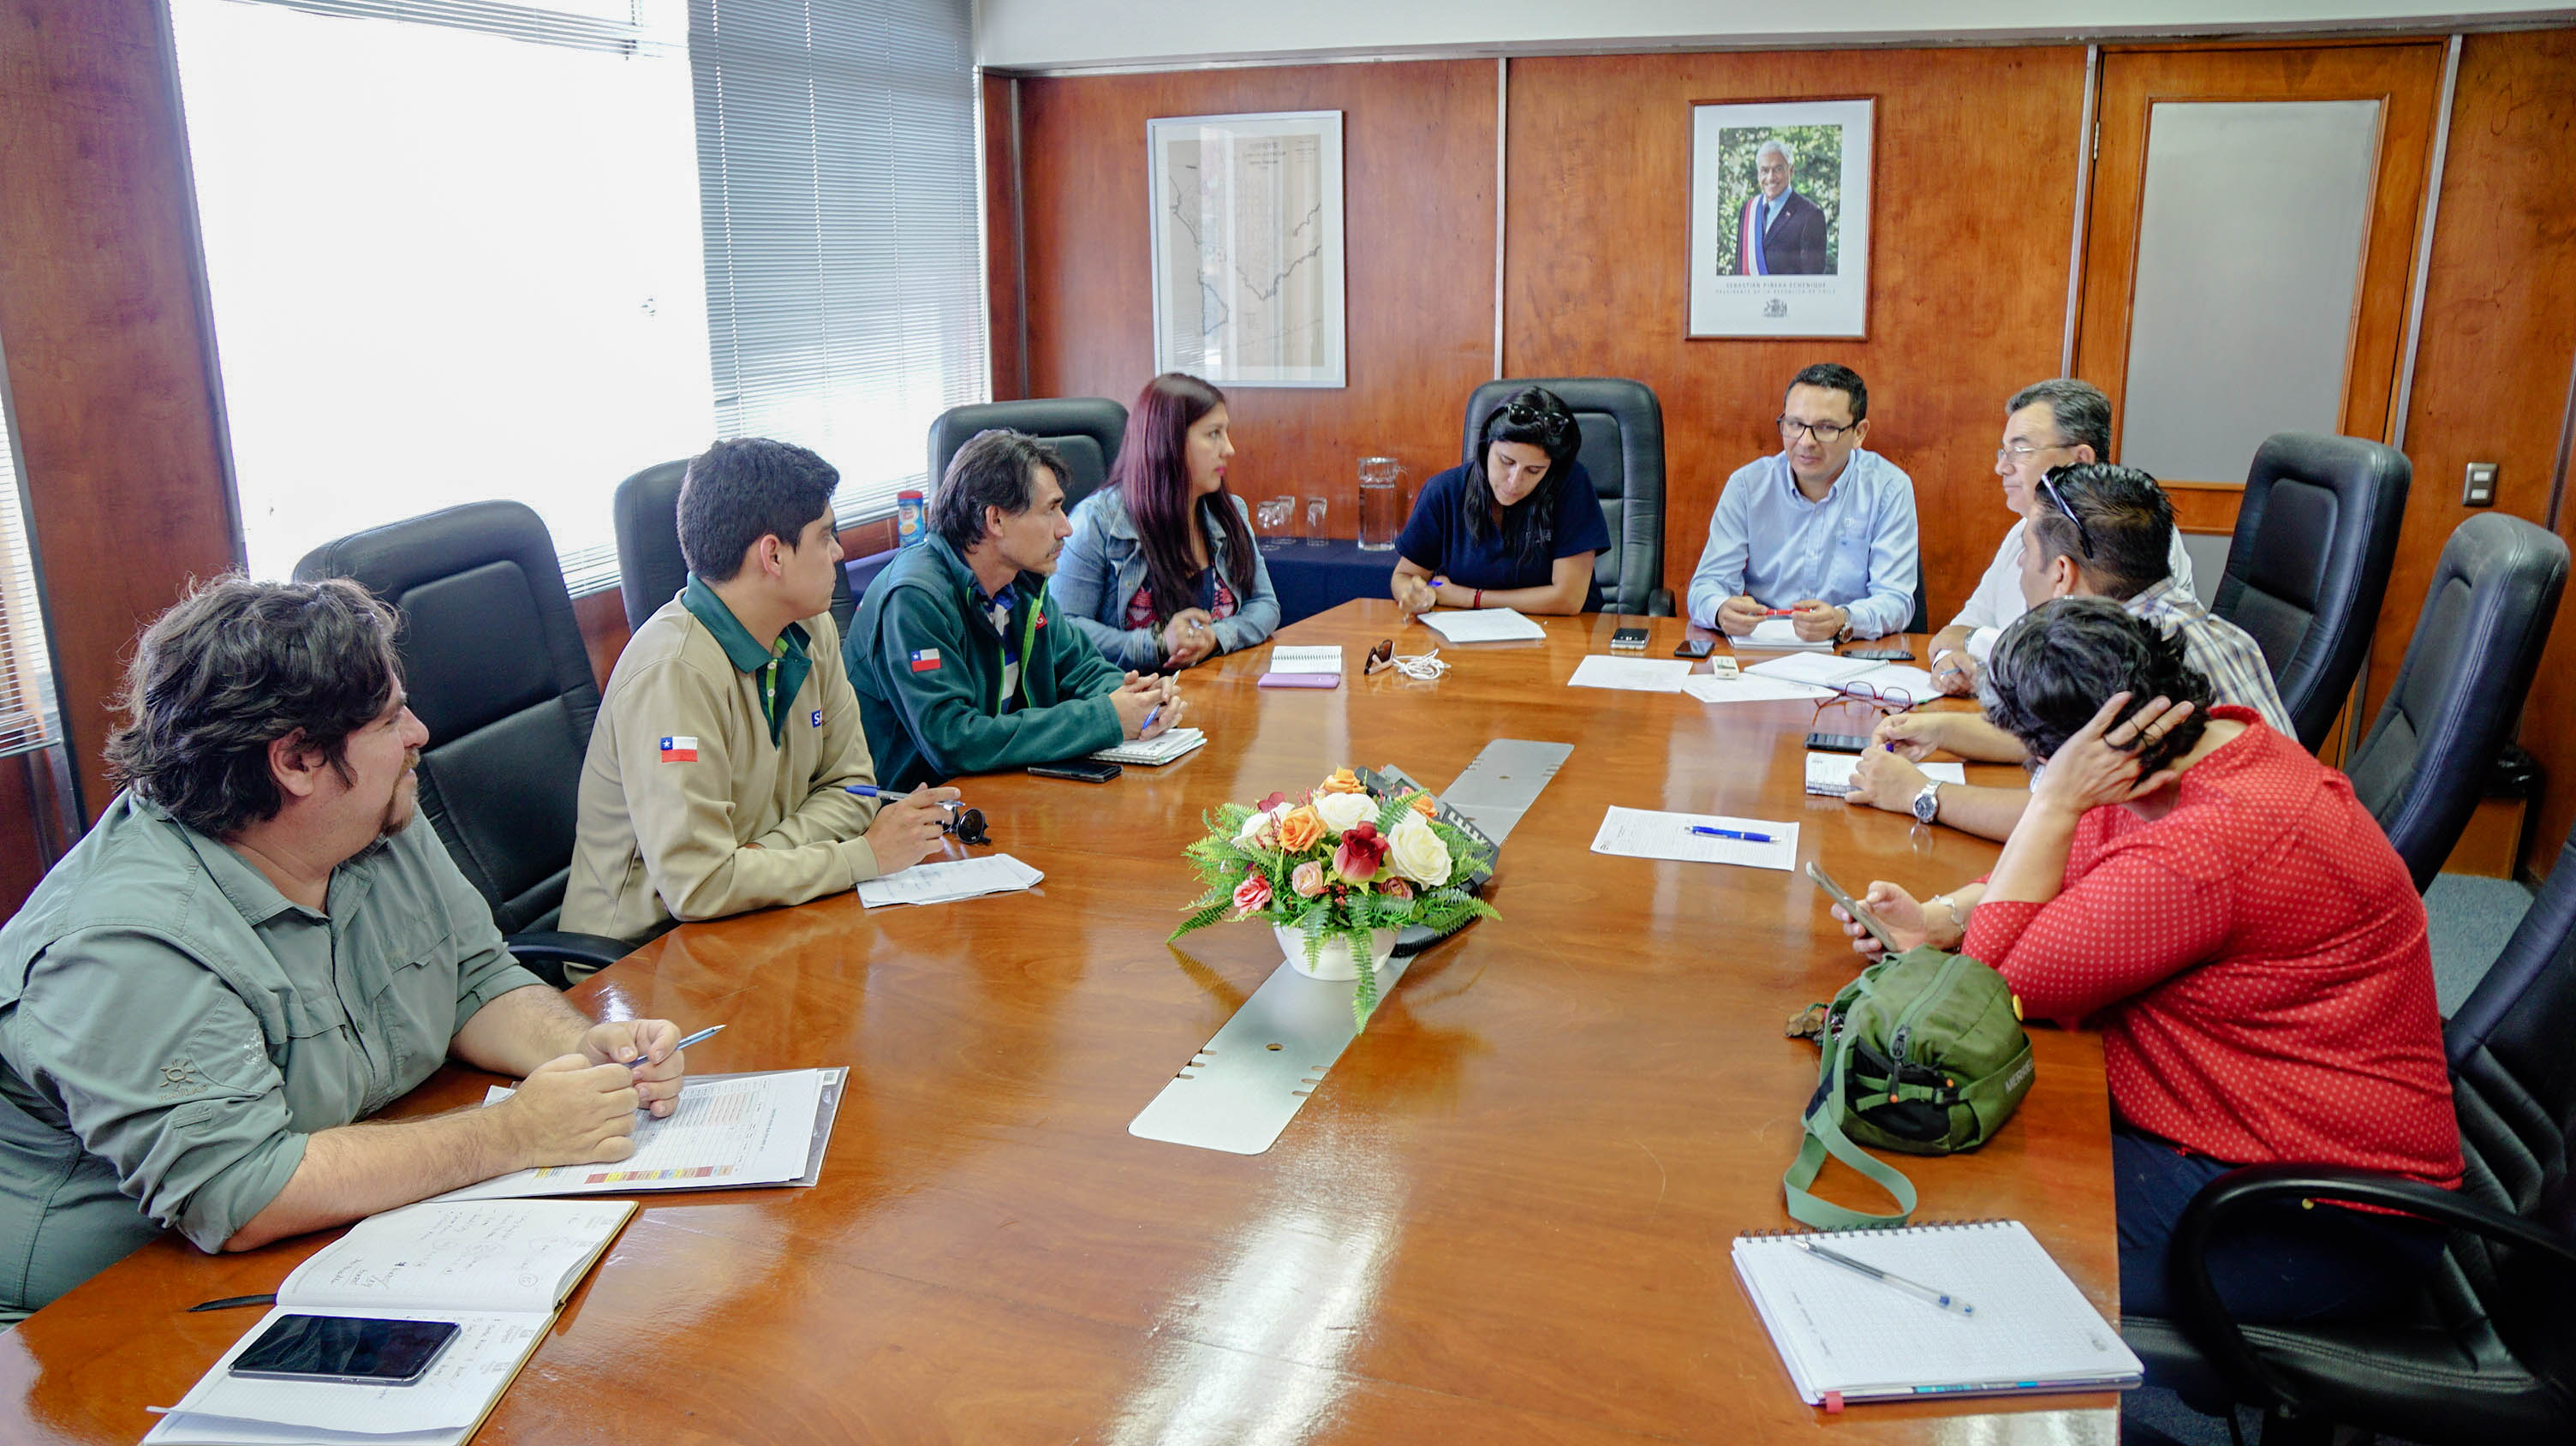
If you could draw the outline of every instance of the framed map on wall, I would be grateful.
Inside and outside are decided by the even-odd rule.
[[[1873,98],[1693,105],[1688,337],[1864,338],[1867,331],[1874,102]]]
[[[1183,371],[1223,386],[1341,387],[1346,384],[1342,114],[1336,110],[1148,119],[1150,223],[1157,372]]]

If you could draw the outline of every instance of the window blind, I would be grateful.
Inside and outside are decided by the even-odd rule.
[[[520,499],[545,519],[575,592],[615,582],[611,500],[616,483],[640,468],[700,451],[714,435],[684,0],[553,0],[542,7],[450,0],[170,0],[246,548],[254,574],[283,577],[310,548],[351,532],[479,499]]]
[[[35,584],[31,549],[21,510],[23,492],[12,448],[6,407],[0,407],[0,758],[49,747],[58,737],[44,621]]]
[[[814,448],[843,473],[836,507],[844,523],[890,511],[896,490],[924,483],[927,428],[942,410],[989,396],[981,263],[971,9],[968,0],[689,0],[689,52],[694,85],[711,363],[720,433],[772,436]]]

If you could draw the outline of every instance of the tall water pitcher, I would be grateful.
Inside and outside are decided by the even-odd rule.
[[[1358,547],[1363,550],[1377,551],[1392,550],[1403,522],[1400,509],[1400,481],[1404,470],[1396,458],[1382,457],[1361,458],[1358,464],[1359,499]]]

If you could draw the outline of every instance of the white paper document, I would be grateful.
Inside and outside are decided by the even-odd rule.
[[[1420,615],[1421,620],[1452,644],[1480,642],[1542,639],[1547,635],[1540,625],[1510,607],[1462,610],[1434,610]]]
[[[1204,745],[1206,740],[1203,732],[1195,728],[1171,728],[1149,739],[1137,739],[1086,755],[1095,760],[1126,764],[1157,766],[1171,762]]]
[[[684,1081],[674,1114],[664,1118],[639,1117],[633,1155],[615,1163],[559,1166],[519,1171],[434,1198],[445,1201],[581,1194],[621,1194],[647,1190],[733,1188],[793,1182],[806,1172],[821,1107],[825,1070],[794,1070]],[[486,1106],[508,1096],[508,1089],[495,1086]]]
[[[1339,645],[1306,646],[1274,645],[1266,672],[1270,674],[1339,674],[1344,671],[1343,650]]]
[[[1587,655],[1579,663],[1567,685],[1620,690],[1672,693],[1680,692],[1693,664],[1686,660],[1659,660]]]
[[[549,1311],[565,1297],[634,1207],[626,1202],[506,1200],[458,1201],[435,1199],[370,1217],[296,1268],[276,1291],[281,1306],[342,1308],[363,1312],[377,1305],[421,1309]]]
[[[1855,755],[1822,751],[1810,751],[1805,756],[1805,791],[1810,794],[1841,797],[1849,793],[1849,780],[1859,765]],[[1929,779],[1965,785],[1964,765],[1956,762],[1928,762],[1916,765]]]
[[[554,1318],[551,1310],[499,1313],[385,1308],[280,1308],[255,1324],[143,1439],[150,1446],[276,1442],[463,1441]],[[419,1381],[404,1386],[243,1378],[230,1375],[231,1360],[257,1340],[274,1320],[288,1314],[449,1321],[461,1331]]]
[[[1836,697],[1832,689],[1775,678],[1746,674],[1730,677],[1703,674],[1688,676],[1681,685],[1680,692],[1706,703],[1789,701],[1814,701]]]
[[[864,907],[873,908],[886,905],[925,905],[951,902],[985,895],[1022,891],[1037,885],[1045,875],[1007,854],[999,853],[966,859],[920,864],[857,885],[857,894]]]
[[[1788,871],[1794,867],[1799,826],[1794,823],[1624,808],[1610,806],[1591,846],[1593,852],[1620,856],[1714,863]],[[1758,836],[1750,839],[1733,839],[1691,832],[1693,825]]]
[[[1745,670],[1746,675],[1822,686],[1828,689],[1838,688],[1882,665],[1865,660],[1852,659],[1833,653],[1812,653],[1771,659],[1748,666]]]
[[[1730,645],[1737,649],[1831,651],[1835,644],[1831,637],[1812,641],[1799,638],[1795,630],[1794,620],[1789,618],[1765,618],[1758,623],[1750,634],[1740,638],[1730,638]]]

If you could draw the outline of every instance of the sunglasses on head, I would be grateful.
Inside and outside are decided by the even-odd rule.
[[[1553,440],[1561,440],[1574,425],[1574,419],[1567,412],[1522,401],[1516,401],[1501,407],[1496,415],[1502,425],[1536,428]]]
[[[2038,489],[2051,504],[2075,526],[2082,555],[2089,560],[2094,557],[2094,546],[2085,523],[2063,496],[2058,479],[2071,469],[2064,467],[2053,467],[2043,474],[2038,483]]]

